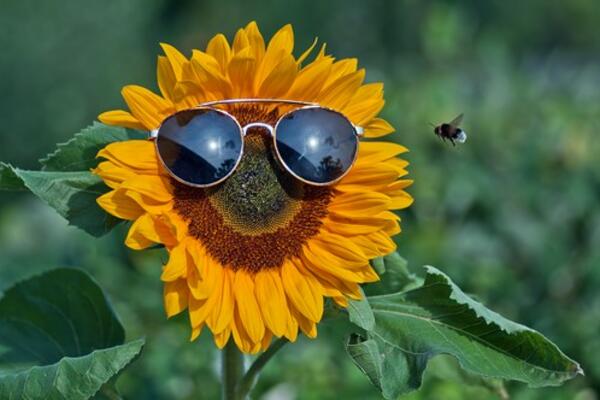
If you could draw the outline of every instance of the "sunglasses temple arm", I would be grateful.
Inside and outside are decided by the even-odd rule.
[[[150,131],[149,130],[149,134],[148,138],[149,140],[153,140],[157,138],[159,129],[154,129]]]

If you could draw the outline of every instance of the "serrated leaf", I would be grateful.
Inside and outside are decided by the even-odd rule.
[[[533,386],[557,385],[583,372],[578,364],[563,354],[552,342],[536,331],[508,320],[471,299],[444,274],[433,267],[426,267],[427,275],[423,286],[406,292],[370,297],[369,302],[375,316],[375,328],[364,335],[353,335],[347,343],[347,350],[357,365],[382,392],[385,398],[392,399],[420,387],[423,373],[430,358],[438,354],[448,354],[455,357],[463,368],[472,373],[488,377],[521,381]]]
[[[0,190],[29,190],[43,200],[52,207],[72,225],[80,228],[94,236],[102,236],[111,230],[121,221],[105,213],[96,203],[96,198],[110,189],[96,176],[89,171],[98,164],[96,157],[97,152],[108,144],[117,141],[146,138],[146,134],[140,131],[110,126],[95,122],[92,126],[86,128],[65,143],[59,144],[56,150],[40,161],[43,167],[42,171],[30,171],[18,169],[4,163],[0,163]]]
[[[54,364],[41,367],[35,367],[13,375],[0,376],[0,399],[81,400],[88,399],[95,395],[107,382],[116,376],[139,355],[144,344],[144,340],[138,340],[121,345],[95,351],[88,355],[77,357],[66,357]]]
[[[99,177],[88,171],[61,172],[57,171],[29,171],[19,169],[3,164],[1,171],[0,189],[14,190],[18,187],[24,187],[43,200],[53,208],[71,224],[95,236],[101,236],[114,228],[121,221],[105,213],[96,202],[96,198],[110,190]]]
[[[16,174],[14,169],[11,165],[1,162],[0,163],[0,189],[3,190],[17,191],[22,190],[27,190],[24,184],[22,179]]]
[[[52,153],[40,160],[44,170],[49,171],[86,171],[95,167],[98,163],[96,153],[110,143],[117,141],[146,138],[148,135],[140,131],[105,125],[94,121],[93,125],[84,129],[68,141],[57,145],[57,149]]]
[[[100,288],[92,278],[80,269],[56,269],[25,280],[8,289],[0,300],[0,399],[86,399],[91,397],[104,385],[112,379],[139,354],[143,345],[143,339],[123,345],[124,330]]]

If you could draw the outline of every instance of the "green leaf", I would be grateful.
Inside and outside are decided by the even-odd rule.
[[[55,364],[41,367],[35,367],[17,374],[0,376],[0,398],[5,399],[83,400],[91,398],[113,377],[117,375],[140,354],[145,341],[141,339],[107,349],[97,350],[87,355],[75,358],[65,357]]]
[[[56,269],[23,281],[8,289],[0,300],[0,399],[86,399],[91,397],[104,385],[111,380],[141,352],[144,341],[140,340],[123,345],[125,334],[122,326],[100,288],[92,278],[80,269]]]
[[[16,174],[14,169],[11,165],[1,162],[0,163],[0,189],[3,190],[19,191],[20,190],[27,190],[21,178]]]
[[[111,230],[122,221],[105,213],[96,203],[97,197],[107,192],[109,188],[100,179],[89,171],[97,165],[96,153],[111,142],[146,138],[146,134],[142,132],[118,127],[112,127],[96,122],[78,133],[68,142],[58,145],[56,150],[40,161],[43,167],[41,171],[30,171],[18,169],[4,163],[0,163],[0,190],[29,190],[43,200],[52,207],[72,225],[80,228],[94,236],[102,236]]]
[[[113,142],[135,139],[142,139],[147,138],[147,134],[142,132],[124,128],[105,125],[94,121],[93,125],[84,129],[68,141],[57,145],[57,150],[39,161],[43,164],[43,170],[50,171],[86,171],[95,167],[98,163],[96,153],[107,145]]]
[[[60,172],[54,171],[30,171],[14,168],[3,163],[0,167],[0,189],[14,190],[19,187],[26,188],[43,200],[52,207],[72,225],[82,229],[94,236],[101,236],[111,230],[121,221],[103,211],[96,202],[96,198],[110,190],[99,177],[88,171]]]
[[[84,271],[76,269],[55,269],[18,283],[5,291],[4,295],[0,300],[0,348],[5,350],[0,353],[0,364],[4,369],[8,366],[51,364],[66,356],[82,356],[95,350],[122,344],[124,340],[124,330],[100,288]]]
[[[422,284],[422,279],[409,271],[407,261],[396,252],[386,256],[376,258],[371,261],[372,266],[382,278],[379,282],[373,283],[365,286],[365,292],[369,295],[376,295],[392,293],[412,289]]]
[[[433,267],[426,267],[427,275],[423,286],[406,292],[370,297],[369,301],[375,317],[375,328],[362,335],[352,335],[347,344],[348,352],[356,364],[382,392],[385,398],[391,399],[420,387],[423,373],[430,358],[439,354],[448,354],[454,356],[466,371],[487,377],[515,380],[527,383],[532,387],[557,385],[584,372],[578,364],[563,354],[552,342],[536,331],[508,320],[471,299],[444,274]]]
[[[485,377],[471,373],[461,368],[457,361],[454,357],[446,355],[440,355],[430,360],[427,367],[424,384],[427,384],[427,380],[431,381],[435,386],[435,380],[447,382],[454,382],[464,386],[477,387],[495,395],[500,399],[508,399],[509,396],[502,380]]]
[[[375,325],[375,320],[373,312],[366,297],[362,291],[363,297],[361,300],[349,300],[347,310],[349,314],[349,320],[356,325],[366,330],[372,330]]]

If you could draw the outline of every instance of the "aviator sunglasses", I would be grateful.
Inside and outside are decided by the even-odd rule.
[[[158,129],[151,131],[150,138],[154,140],[159,158],[170,175],[179,182],[191,186],[205,188],[217,185],[232,175],[241,161],[244,150],[244,138],[249,128],[258,127],[266,129],[272,138],[276,157],[285,170],[304,183],[321,186],[334,184],[349,172],[357,157],[359,137],[363,135],[362,128],[354,125],[341,113],[310,102],[280,99],[228,99],[201,103],[196,107],[180,111],[166,118]],[[274,126],[263,122],[252,122],[244,126],[231,114],[214,106],[239,103],[278,103],[301,106],[282,115]]]

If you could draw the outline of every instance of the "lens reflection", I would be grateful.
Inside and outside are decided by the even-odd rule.
[[[239,126],[231,117],[219,111],[207,109],[198,109],[182,111],[170,117],[162,124],[157,137],[157,149],[166,167],[179,179],[195,185],[209,185],[215,183],[232,172],[240,156],[243,142]]]
[[[353,127],[349,121],[339,113],[321,108],[307,108],[297,110],[284,117],[277,126],[276,135],[276,146],[283,162],[294,174],[307,181],[317,184],[325,184],[333,182],[345,174],[352,164],[359,144]]]

